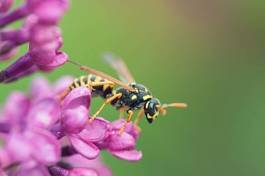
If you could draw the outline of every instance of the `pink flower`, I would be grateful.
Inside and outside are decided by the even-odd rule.
[[[117,158],[130,161],[137,161],[141,159],[142,153],[136,149],[136,143],[139,136],[139,130],[130,122],[126,127],[124,133],[120,134],[119,132],[126,120],[121,119],[113,122],[108,121],[103,118],[96,118],[92,123],[88,123],[91,97],[91,91],[85,87],[73,89],[62,101],[56,96],[66,89],[72,80],[71,78],[67,77],[58,81],[54,85],[50,85],[44,78],[38,78],[33,81],[30,93],[14,92],[7,98],[7,102],[2,109],[0,125],[0,133],[5,145],[0,148],[0,168],[8,175],[15,167],[15,175],[26,175],[28,172],[34,175],[69,176],[80,176],[84,175],[99,176],[110,176],[111,172],[98,158],[101,151],[106,150]]]
[[[8,83],[16,80],[22,77],[27,76],[39,70],[42,71],[51,71],[65,63],[68,58],[67,54],[59,50],[62,46],[63,42],[58,24],[68,7],[68,0],[27,0],[25,4],[8,14],[2,15],[0,17],[0,28],[8,25],[15,21],[22,19],[24,20],[24,24],[22,28],[18,29],[12,29],[0,30],[0,60],[4,60],[8,59],[14,55],[17,48],[23,44],[28,43],[29,47],[29,51],[22,56],[15,62],[5,69],[0,74],[0,82]]]
[[[74,167],[81,168],[93,169],[98,175],[99,176],[111,176],[112,174],[110,170],[106,165],[102,163],[102,161],[101,157],[97,157],[96,159],[90,160],[85,158],[80,155],[73,155],[65,159],[68,163],[72,163],[73,168]]]
[[[75,151],[88,159],[93,159],[99,156],[100,150],[106,150],[110,153],[118,158],[125,160],[132,161],[136,161],[140,160],[142,156],[142,152],[136,150],[136,141],[139,135],[139,133],[132,123],[128,124],[123,134],[120,134],[119,131],[122,126],[125,122],[125,120],[119,120],[112,123],[102,118],[97,118],[90,124],[86,124],[85,128],[78,134],[68,134],[69,140],[74,150]]]

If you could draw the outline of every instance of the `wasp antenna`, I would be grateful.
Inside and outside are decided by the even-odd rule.
[[[173,103],[164,105],[165,107],[166,108],[171,107],[183,109],[183,108],[187,108],[188,105],[185,103]]]
[[[170,103],[172,104],[168,104],[158,105],[157,107],[159,110],[161,114],[162,112],[162,115],[166,115],[167,111],[167,109],[171,107],[181,109],[187,108],[187,104],[185,103]]]
[[[80,67],[84,66],[83,65],[75,61],[67,59],[69,60],[66,61],[76,66]]]

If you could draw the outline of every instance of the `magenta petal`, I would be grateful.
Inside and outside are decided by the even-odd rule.
[[[15,176],[50,176],[50,175],[47,169],[42,166],[38,166],[33,168],[24,168],[22,167],[24,166],[20,167],[19,168],[16,172]]]
[[[53,87],[54,92],[57,94],[62,92],[67,89],[72,82],[73,82],[74,78],[70,76],[65,76],[61,78],[57,81],[55,83]]]
[[[49,96],[51,93],[51,89],[48,81],[43,77],[39,77],[35,78],[32,82],[31,87],[31,94],[32,98],[36,101],[45,97]]]
[[[69,176],[98,176],[98,175],[94,170],[85,168],[75,168],[71,170],[70,171]]]
[[[42,22],[53,24],[57,23],[59,19],[60,19],[64,12],[64,8],[63,10],[61,3],[60,5],[60,1],[55,1],[47,0],[49,1],[44,2],[46,1],[41,2],[41,4],[34,9],[34,14],[38,16],[39,20]]]
[[[83,156],[89,159],[94,159],[99,155],[100,151],[97,146],[96,146],[92,143],[86,143],[80,139],[76,138],[78,137],[70,136],[69,139],[72,145],[77,152]]]
[[[49,132],[45,130],[39,129],[35,129],[27,133],[27,137],[30,144],[31,143],[33,155],[33,157],[41,163],[48,164],[54,164],[59,161],[61,153],[59,141]]]
[[[0,176],[7,176],[1,168],[0,169]]]
[[[9,157],[11,157],[5,147],[5,149],[0,148],[0,174],[1,172],[1,168],[4,168],[8,166],[9,164],[13,162],[11,158]],[[0,176],[2,176],[1,173]]]
[[[90,105],[91,92],[85,87],[81,87],[73,90],[66,96],[63,102],[63,109],[72,108],[82,105],[86,107],[89,107]]]
[[[26,139],[24,135],[24,134],[19,133],[15,132],[14,131],[8,139],[7,144],[7,150],[9,154],[9,157],[13,159],[11,160],[18,161],[23,161],[29,159],[31,152],[31,146]],[[19,146],[19,151],[18,149]]]
[[[110,150],[116,150],[131,149],[135,147],[135,140],[132,136],[127,133],[123,133],[122,135],[117,134],[113,134],[111,137],[111,141],[109,145]]]
[[[32,107],[27,120],[28,120],[28,124],[29,124],[34,127],[48,128],[50,127],[58,121],[60,117],[60,110],[61,112],[60,106],[58,102],[52,98],[46,98],[48,99],[44,99],[38,102]]]
[[[139,127],[135,126],[134,123],[131,122],[127,124],[126,127],[125,132],[131,135],[136,139],[138,138],[140,134],[140,130]],[[111,125],[114,130],[118,130],[122,128],[122,127],[126,121],[125,119],[120,119],[118,120],[117,120],[113,122],[112,123]]]
[[[92,159],[87,159],[83,157],[80,155],[72,155],[72,156],[65,158],[64,161],[70,164],[75,168],[84,168],[82,167],[88,168],[92,168],[101,176],[110,176],[112,175],[110,169],[103,164],[105,163],[102,162],[100,157],[95,158],[97,159],[90,160]]]
[[[122,118],[123,119],[120,119],[116,120],[111,123],[113,129],[117,130],[121,129],[124,124],[126,121],[126,120]]]
[[[13,124],[17,124],[25,120],[25,113],[26,115],[29,109],[30,102],[29,98],[24,95],[23,93],[17,92],[13,92],[8,98],[6,102],[7,102],[3,110],[4,112],[3,116],[7,118],[8,121]],[[20,107],[18,108],[13,108],[15,107]]]
[[[109,125],[107,121],[97,118],[91,124],[87,124],[85,128],[78,134],[80,138],[87,142],[97,142],[103,140],[107,135],[108,125]]]
[[[52,42],[56,40],[58,36],[62,35],[60,30],[57,26],[43,25],[38,24],[34,24],[34,26],[32,26],[31,33],[30,38],[31,36],[31,40],[30,40],[33,47],[38,47],[43,45],[44,44]],[[30,21],[30,25],[35,22],[33,17],[29,18]],[[48,63],[44,61],[43,61],[39,63],[42,64]]]
[[[88,110],[86,107],[82,106],[79,106],[71,109],[67,109],[63,111],[62,115],[62,119],[61,119],[63,130],[68,133],[78,133],[82,130],[83,130],[87,122],[88,118]]]
[[[110,153],[117,157],[117,158],[130,161],[139,161],[142,157],[142,153],[141,151],[131,150],[123,150],[121,151],[110,151]]]
[[[53,59],[52,62],[46,65],[39,65],[40,70],[45,71],[50,71],[64,64],[68,59],[68,55],[62,52],[62,53],[57,54]]]

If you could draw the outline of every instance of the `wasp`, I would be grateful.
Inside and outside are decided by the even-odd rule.
[[[147,120],[151,124],[156,119],[160,113],[164,115],[166,114],[168,108],[172,107],[177,108],[185,108],[188,106],[184,103],[161,104],[159,99],[155,98],[152,94],[147,87],[142,84],[136,83],[126,64],[125,64],[123,60],[110,54],[108,54],[104,57],[108,64],[115,69],[120,77],[120,80],[116,79],[109,75],[102,72],[80,64],[74,61],[68,60],[68,62],[77,66],[82,70],[87,72],[90,75],[82,76],[74,80],[72,84],[60,95],[61,100],[69,93],[74,89],[79,87],[84,86],[91,90],[92,96],[96,97],[100,97],[105,100],[101,107],[96,112],[88,121],[91,122],[100,114],[106,105],[111,105],[122,113],[127,112],[127,117],[126,122],[122,128],[120,129],[120,133],[122,133],[126,127],[126,125],[132,120],[135,110],[140,110],[134,123],[138,127],[143,116],[145,115]]]

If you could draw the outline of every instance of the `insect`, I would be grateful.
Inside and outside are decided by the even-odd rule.
[[[148,122],[151,123],[157,118],[161,112],[164,116],[166,113],[168,108],[172,107],[177,108],[185,108],[188,106],[184,103],[161,104],[159,100],[152,95],[148,88],[141,84],[136,83],[129,70],[123,60],[110,54],[105,55],[105,60],[116,70],[120,77],[120,80],[119,80],[99,71],[80,64],[74,61],[67,61],[77,66],[81,69],[89,73],[89,75],[78,78],[74,80],[67,90],[62,93],[60,97],[62,99],[72,90],[79,87],[84,86],[91,90],[92,90],[92,96],[97,96],[103,98],[105,101],[95,114],[88,120],[91,122],[99,115],[106,105],[112,105],[123,114],[125,111],[128,114],[125,125],[120,129],[120,133],[122,133],[126,127],[127,124],[132,120],[134,112],[137,110],[140,110],[135,121],[135,125],[139,126],[141,119],[145,115]]]

